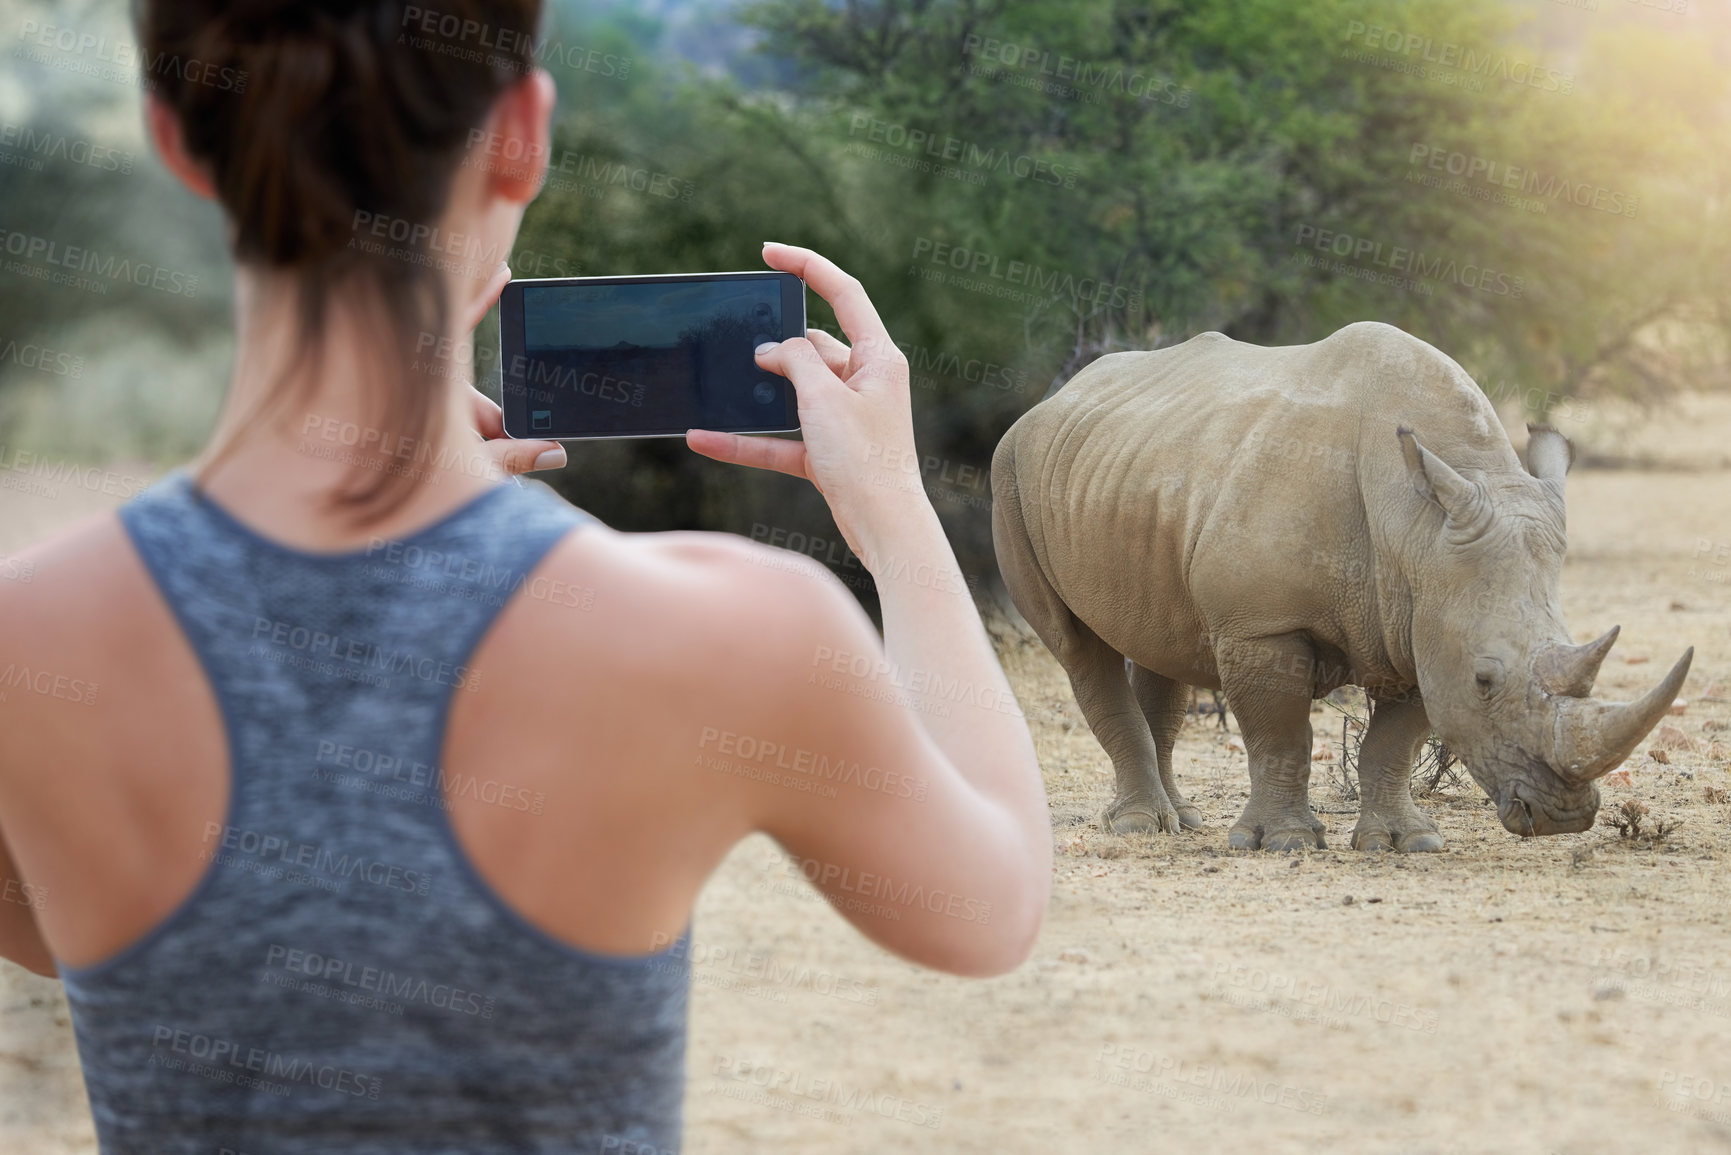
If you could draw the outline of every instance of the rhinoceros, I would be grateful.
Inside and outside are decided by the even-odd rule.
[[[1167,349],[1104,355],[1026,413],[1003,436],[992,463],[994,549],[1012,601],[1068,673],[1079,707],[1114,765],[1117,791],[1101,817],[1107,830],[1172,832],[1201,826],[1201,814],[1179,789],[1170,759],[1191,686],[1223,689],[1241,727],[1250,765],[1250,799],[1228,834],[1232,848],[1283,850],[1325,846],[1324,827],[1309,805],[1312,701],[1347,683],[1363,687],[1373,705],[1359,753],[1360,813],[1351,841],[1356,850],[1436,851],[1444,846],[1435,824],[1413,805],[1408,774],[1419,745],[1434,730],[1496,804],[1504,827],[1521,836],[1584,831],[1600,806],[1595,780],[1621,764],[1670,707],[1688,672],[1693,648],[1638,702],[1607,703],[1589,695],[1618,631],[1575,645],[1558,605],[1565,545],[1564,484],[1574,446],[1550,426],[1531,426],[1524,466],[1486,396],[1452,358],[1389,324],[1360,322],[1306,346],[1261,347],[1209,332]]]

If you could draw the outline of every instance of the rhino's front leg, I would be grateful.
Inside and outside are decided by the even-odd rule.
[[[1418,810],[1410,794],[1410,771],[1417,749],[1431,728],[1421,700],[1415,692],[1403,698],[1376,701],[1359,752],[1359,784],[1362,810],[1353,836],[1353,848],[1363,851],[1394,849],[1401,852],[1441,851],[1445,844],[1434,822]]]
[[[1291,635],[1239,643],[1216,644],[1216,660],[1225,692],[1237,715],[1249,758],[1251,790],[1247,805],[1228,833],[1231,848],[1283,851],[1326,847],[1325,826],[1307,804],[1312,734],[1310,723],[1311,673],[1315,667],[1314,651],[1305,638]]]
[[[1113,762],[1116,778],[1116,795],[1101,817],[1102,826],[1113,834],[1146,831],[1178,832],[1182,826],[1179,812],[1165,790],[1157,772],[1157,757],[1151,732],[1132,691],[1123,656],[1105,644],[1093,631],[1078,621],[1058,649],[1058,657],[1069,676],[1077,703],[1095,736]]]

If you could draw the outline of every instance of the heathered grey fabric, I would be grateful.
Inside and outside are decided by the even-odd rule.
[[[583,587],[522,580],[557,540],[589,518],[540,487],[504,482],[434,525],[406,537],[338,555],[308,554],[266,541],[203,497],[178,470],[121,509],[126,529],[201,662],[221,704],[232,763],[228,820],[205,831],[206,874],[192,896],[140,941],[90,968],[61,968],[102,1151],[114,1155],[385,1155],[606,1152],[652,1155],[679,1149],[689,969],[683,938],[653,957],[599,957],[561,944],[516,916],[479,878],[453,838],[441,800],[439,758],[451,698],[499,673],[467,666],[482,635],[510,597],[541,597],[574,613],[597,612]],[[450,776],[445,790],[522,811],[521,822],[537,822],[545,800],[514,785],[508,764],[476,780]]]

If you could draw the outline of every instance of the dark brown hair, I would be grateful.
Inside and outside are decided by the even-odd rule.
[[[146,84],[179,121],[187,153],[207,167],[231,224],[236,261],[290,274],[295,284],[298,334],[289,377],[310,366],[296,389],[274,388],[254,419],[269,419],[292,400],[303,399],[323,362],[323,339],[334,293],[343,289],[373,317],[381,333],[375,427],[420,450],[440,433],[434,402],[447,376],[415,353],[424,333],[443,338],[450,308],[429,229],[442,213],[471,130],[482,124],[499,95],[533,68],[541,0],[436,0],[427,6],[377,0],[133,0]],[[361,465],[331,500],[364,524],[396,509],[411,493],[412,472]],[[356,224],[390,222],[383,244]],[[219,446],[206,471],[228,451]]]

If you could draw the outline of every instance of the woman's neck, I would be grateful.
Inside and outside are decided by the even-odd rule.
[[[502,475],[473,428],[468,364],[437,353],[468,345],[458,339],[426,340],[427,386],[438,391],[426,432],[383,428],[379,373],[398,353],[378,343],[390,339],[382,318],[344,294],[333,295],[327,308],[321,352],[309,349],[297,361],[294,286],[285,277],[268,277],[243,269],[236,274],[236,350],[233,375],[213,436],[191,467],[213,499],[272,538],[300,548],[334,550],[408,531],[444,515],[497,482]],[[385,471],[413,479],[403,502],[373,525],[357,526],[353,515],[330,506],[330,498],[341,489]]]

